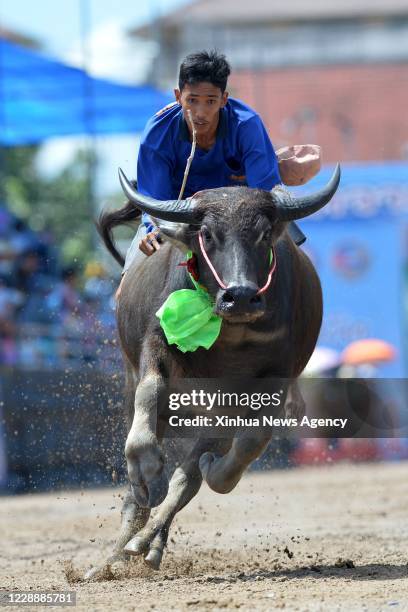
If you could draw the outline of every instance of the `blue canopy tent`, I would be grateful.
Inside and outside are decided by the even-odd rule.
[[[0,144],[8,146],[38,143],[50,137],[84,134],[102,135],[111,134],[137,133],[142,131],[147,120],[153,113],[171,101],[170,95],[149,86],[128,86],[89,76],[86,72],[51,59],[40,53],[0,39]]]

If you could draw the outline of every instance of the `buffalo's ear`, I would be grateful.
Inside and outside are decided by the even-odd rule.
[[[271,238],[271,245],[272,247],[282,234],[287,224],[279,219],[277,211],[276,206],[269,201],[269,204],[262,208],[262,212],[265,216],[269,222],[270,226]]]
[[[189,241],[188,236],[188,231],[189,225],[185,223],[180,223],[165,221],[156,218],[152,218],[155,225],[159,228],[161,233],[163,237],[179,249],[184,253],[190,249]]]

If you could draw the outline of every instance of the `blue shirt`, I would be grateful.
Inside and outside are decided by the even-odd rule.
[[[188,177],[183,197],[188,197],[201,190],[226,186],[246,185],[250,187],[271,190],[276,184],[281,183],[276,154],[261,119],[255,111],[237,99],[229,98],[225,107],[221,109],[215,144],[208,152],[197,147]],[[161,200],[177,199],[182,183],[187,160],[191,151],[191,145],[188,128],[180,105],[176,104],[161,113],[155,115],[148,121],[142,137],[138,158],[137,176],[138,190],[142,193]],[[143,220],[146,226],[151,225],[149,217],[144,213]]]

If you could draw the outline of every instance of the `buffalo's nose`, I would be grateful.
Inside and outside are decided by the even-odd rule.
[[[245,285],[233,285],[228,287],[222,292],[217,301],[218,310],[225,312],[223,313],[240,314],[249,314],[264,309],[264,299],[262,295],[258,295],[259,288],[253,283],[249,283]]]

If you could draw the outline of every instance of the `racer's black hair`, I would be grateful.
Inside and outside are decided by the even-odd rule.
[[[180,92],[187,83],[191,85],[203,82],[208,82],[219,88],[223,94],[226,88],[228,77],[230,74],[230,66],[223,54],[219,54],[216,50],[210,51],[203,51],[190,54],[184,59],[180,67],[179,76],[179,88]]]

